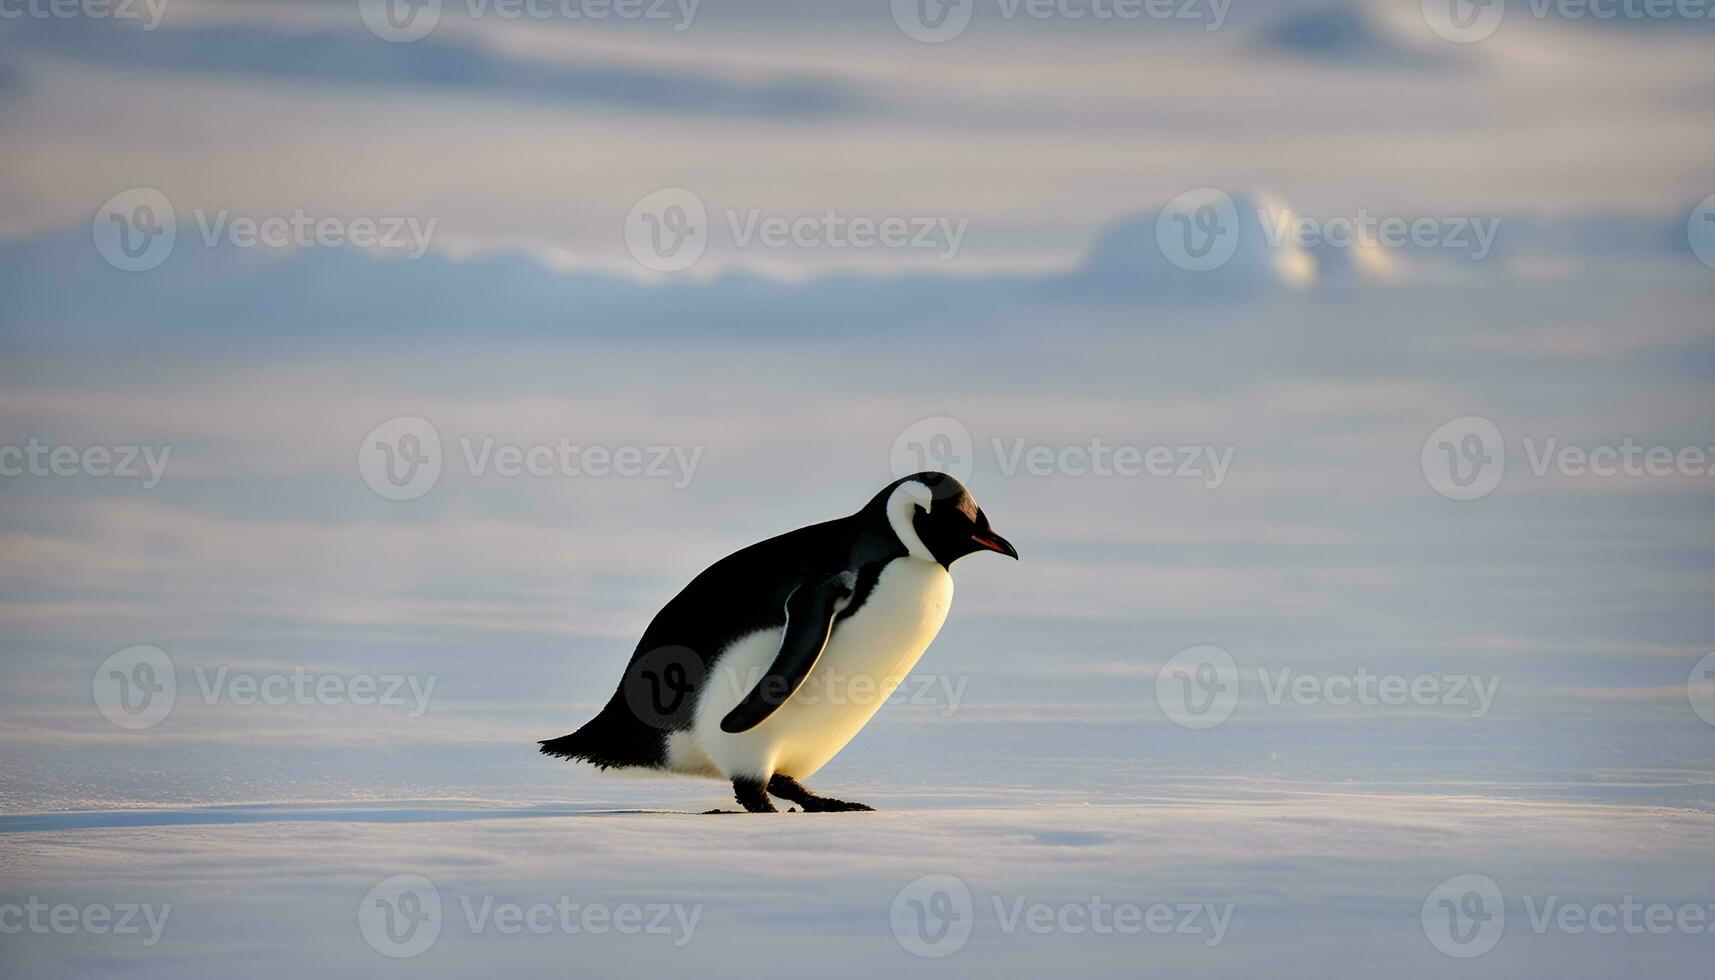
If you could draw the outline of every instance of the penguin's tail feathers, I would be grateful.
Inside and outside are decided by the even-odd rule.
[[[587,740],[580,738],[578,731],[555,738],[539,741],[539,751],[543,754],[558,758],[581,761],[593,761],[590,756]]]
[[[645,725],[627,711],[615,710],[612,704],[607,709],[575,732],[539,742],[539,751],[547,756],[590,763],[601,769],[631,767],[655,767],[661,765],[665,753],[664,732]]]

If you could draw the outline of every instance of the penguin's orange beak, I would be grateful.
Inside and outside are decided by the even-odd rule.
[[[972,535],[971,541],[980,548],[1002,554],[1017,560],[1019,555],[1013,545],[1002,537],[989,531],[983,531]]]

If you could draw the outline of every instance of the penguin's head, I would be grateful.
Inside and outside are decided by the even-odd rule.
[[[959,558],[981,551],[991,551],[1016,559],[1019,555],[1009,542],[991,529],[987,516],[959,481],[946,473],[924,471],[898,480],[881,491],[870,504],[884,513],[890,527],[910,554],[948,567]]]

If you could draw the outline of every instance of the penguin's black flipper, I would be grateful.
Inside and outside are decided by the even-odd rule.
[[[800,586],[789,595],[786,602],[787,621],[779,650],[768,671],[746,697],[722,719],[721,731],[733,734],[748,731],[763,722],[801,686],[818,660],[830,637],[834,620],[854,591],[856,576],[848,571],[813,586]]]

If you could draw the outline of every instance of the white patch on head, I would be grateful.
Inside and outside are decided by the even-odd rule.
[[[931,509],[933,502],[933,492],[921,482],[913,480],[901,484],[892,493],[887,501],[886,510],[890,526],[898,539],[912,557],[935,562],[935,557],[916,532],[913,521],[916,508],[921,507],[926,513]]]

